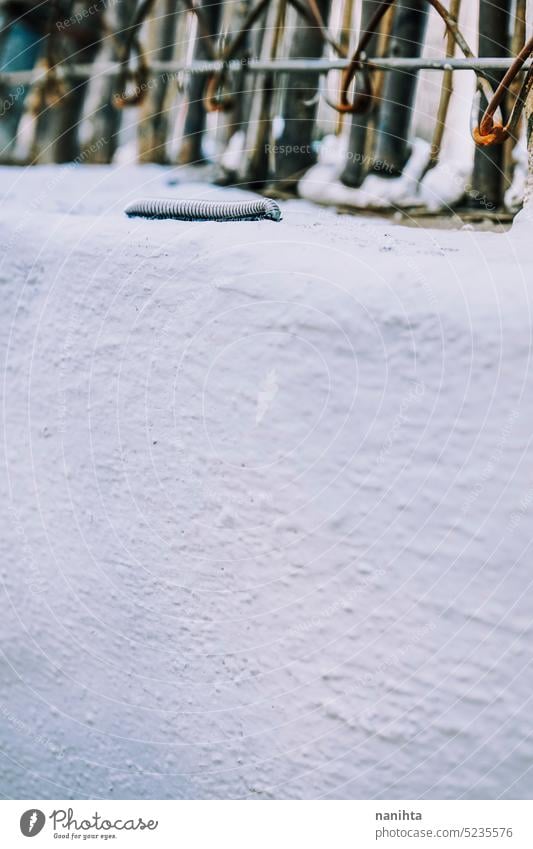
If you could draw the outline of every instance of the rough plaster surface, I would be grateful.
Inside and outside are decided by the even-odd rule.
[[[298,202],[286,204],[284,223],[206,224],[129,221],[120,213],[126,201],[145,195],[177,194],[162,170],[68,168],[2,172],[1,237],[3,444],[1,551],[0,791],[8,797],[75,798],[531,797],[533,790],[531,524],[532,509],[531,226],[525,222],[508,234],[419,231],[376,220],[348,218]],[[206,195],[205,187],[185,187],[187,194]]]

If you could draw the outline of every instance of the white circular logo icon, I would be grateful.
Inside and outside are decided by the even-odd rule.
[[[38,809],[29,809],[23,813],[20,819],[20,828],[23,835],[27,837],[33,837],[40,833],[45,824],[46,818],[43,812]]]

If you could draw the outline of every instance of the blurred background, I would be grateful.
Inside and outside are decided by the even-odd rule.
[[[476,96],[476,74],[471,70],[442,70],[444,57],[463,59],[465,43],[474,56],[489,58],[482,76],[495,90],[512,58],[520,53],[528,35],[526,0],[450,0],[440,5],[421,0],[230,0],[214,3],[201,0],[2,0],[0,7],[0,160],[5,163],[166,163],[195,167],[204,178],[222,184],[237,184],[284,195],[298,193],[315,201],[348,208],[404,208],[438,214],[459,208],[472,217],[507,219],[522,206],[528,162],[521,109],[505,143],[475,148],[470,129],[488,103]],[[340,69],[360,43],[363,57],[379,57],[393,63],[385,70],[360,68],[348,84]],[[507,89],[500,108],[505,123],[517,98],[525,75],[518,73]],[[442,14],[459,23],[459,47]],[[328,62],[329,73],[318,74],[316,61]],[[343,100],[357,109],[354,113],[341,108]],[[432,60],[438,60],[434,69],[423,68]],[[283,70],[284,59],[294,64]]]

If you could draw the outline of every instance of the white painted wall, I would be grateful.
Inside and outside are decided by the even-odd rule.
[[[2,171],[1,244],[3,427],[2,524],[1,528],[0,793],[14,797],[208,798],[381,797],[532,797],[531,561],[532,460],[531,255],[527,227],[510,234],[406,230],[388,222],[345,217],[298,202],[286,204],[284,223],[200,224],[128,221],[120,213],[126,201],[144,195],[205,194],[205,186],[168,188],[161,170],[68,168]]]

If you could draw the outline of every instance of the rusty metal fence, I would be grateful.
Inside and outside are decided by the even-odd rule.
[[[3,163],[111,162],[121,144],[134,146],[139,161],[196,165],[209,159],[217,163],[216,180],[290,192],[316,160],[320,141],[327,135],[345,137],[344,162],[338,177],[344,186],[358,188],[371,171],[388,178],[401,175],[410,157],[417,83],[422,70],[438,73],[440,90],[432,128],[428,169],[438,163],[454,82],[473,72],[476,80],[470,131],[477,147],[472,165],[473,194],[499,209],[512,174],[512,151],[522,130],[524,107],[531,103],[533,39],[526,37],[527,0],[363,0],[104,0],[5,0],[0,5],[0,158]],[[476,4],[476,43],[471,44],[461,27],[461,4]],[[442,27],[441,56],[428,55],[425,44],[429,18]]]

